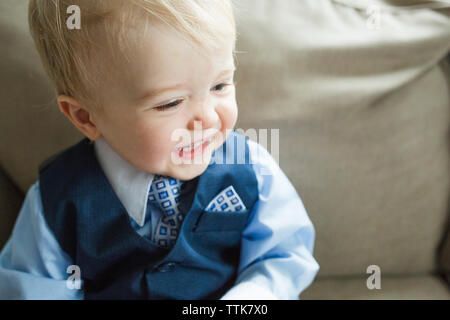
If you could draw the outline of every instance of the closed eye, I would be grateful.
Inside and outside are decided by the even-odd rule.
[[[156,109],[158,111],[166,111],[164,110],[169,109],[175,107],[183,101],[181,98],[170,103],[160,106],[153,108]]]
[[[179,105],[183,100],[184,99],[177,99],[179,100],[174,100],[174,101],[164,105],[153,108],[156,109],[158,111],[165,111],[165,110],[173,108]],[[223,83],[219,84],[214,87],[213,88],[214,91],[218,91],[220,92],[225,91],[225,88],[236,84],[235,82],[231,83]]]
[[[218,91],[224,91],[225,88],[235,84],[234,82],[232,83],[223,83],[219,84],[214,87],[213,86],[213,90]]]

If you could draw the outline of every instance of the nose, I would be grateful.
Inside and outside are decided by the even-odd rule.
[[[199,130],[198,126],[201,125],[201,130],[207,129],[213,127],[217,122],[219,117],[211,100],[206,98],[199,101],[201,102],[196,103],[194,108],[193,114],[188,124],[188,130],[194,131],[194,128]],[[197,127],[194,127],[196,123]]]

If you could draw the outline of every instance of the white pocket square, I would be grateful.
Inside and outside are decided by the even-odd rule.
[[[219,193],[214,198],[208,205],[205,210],[210,211],[236,212],[247,210],[243,202],[235,190],[232,185],[230,185]]]

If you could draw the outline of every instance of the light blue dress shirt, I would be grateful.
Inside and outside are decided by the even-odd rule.
[[[238,270],[238,277],[234,285],[221,299],[227,300],[256,299],[260,300],[281,299],[298,299],[298,295],[312,283],[320,267],[313,257],[315,231],[302,202],[295,189],[268,151],[256,142],[248,140],[251,160],[253,164],[258,183],[259,197],[249,217],[249,222],[243,232],[240,264]],[[83,299],[83,288],[76,289],[69,278],[73,271],[67,268],[75,263],[61,248],[44,219],[38,180],[29,188],[17,219],[11,236],[0,254],[0,299]],[[142,235],[152,235],[160,214],[157,210],[150,210],[151,214],[147,214],[148,191],[154,175],[136,169],[118,155],[106,142],[103,137],[94,144],[97,158],[108,180],[132,219],[133,227]]]

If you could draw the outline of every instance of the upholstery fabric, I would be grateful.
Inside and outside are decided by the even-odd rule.
[[[278,128],[280,137],[280,165],[294,183],[316,228],[317,234],[315,254],[321,267],[319,276],[364,274],[367,266],[377,263],[383,273],[406,274],[429,272],[436,269],[436,249],[441,239],[449,207],[449,82],[442,62],[450,47],[450,9],[436,10],[383,10],[379,31],[366,28],[367,15],[365,11],[340,2],[325,0],[288,1],[246,1],[241,10],[237,81],[239,111],[238,128]]]

